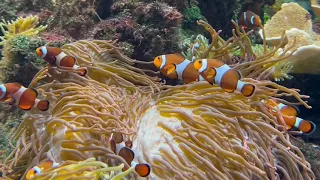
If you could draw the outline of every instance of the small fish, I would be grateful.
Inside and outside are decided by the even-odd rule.
[[[28,171],[26,176],[26,180],[30,180],[33,177],[40,174],[44,171],[45,171],[51,168],[57,167],[59,164],[49,160],[50,161],[46,161],[41,163],[37,166],[34,167]]]
[[[290,105],[286,105],[282,103],[281,103],[275,99],[269,99],[271,100],[263,101],[267,104],[273,107],[275,107],[279,108],[280,112],[284,115],[291,116],[298,116],[299,112],[300,112],[298,108],[295,106]]]
[[[299,129],[302,132],[306,135],[309,135],[313,133],[316,129],[316,125],[312,122],[308,120],[303,119],[299,117],[297,117],[299,113],[299,109],[297,107],[283,104],[284,103],[280,103],[274,99],[269,99],[271,100],[263,101],[263,102],[275,108],[278,108],[281,114],[286,126],[287,126],[288,130],[290,130],[293,128]],[[270,111],[273,115],[277,116],[276,111],[276,109],[269,109],[268,107],[269,113]],[[280,119],[280,117],[278,117],[276,118]]]
[[[47,100],[43,100],[37,99],[38,93],[35,89],[23,87],[21,84],[17,83],[8,83],[4,84],[0,84],[0,101],[12,105],[18,105],[21,109],[25,110],[29,110],[33,107],[35,107],[38,109],[42,111],[47,111],[49,108],[49,101]]]
[[[256,88],[253,84],[247,83],[241,81],[241,76],[240,72],[236,70],[231,68],[226,64],[225,64],[221,61],[214,59],[197,59],[194,63],[194,65],[195,69],[199,72],[202,77],[211,84],[216,84],[220,86],[225,92],[232,93],[236,90],[240,92],[245,96],[248,97],[252,96],[255,92]]]
[[[250,29],[261,26],[262,22],[259,16],[254,13],[253,12],[248,10],[248,11],[241,13],[238,19],[237,23],[241,26],[246,29],[246,28],[250,28]]]
[[[163,55],[157,56],[154,60],[154,65],[159,69],[162,74],[172,79],[179,79],[183,81],[187,84],[196,81],[198,81],[200,76],[198,72],[194,69],[193,63],[189,60],[184,58],[182,55],[178,54],[166,54],[168,55]]]
[[[132,141],[129,140],[125,142],[124,141],[123,135],[120,133],[115,132],[114,134],[113,132],[109,140],[111,146],[111,150],[116,154],[122,157],[129,165],[134,167],[136,172],[142,177],[145,177],[149,175],[151,171],[151,169],[150,165],[143,163],[137,163],[134,161],[135,155],[135,153],[131,150],[132,146]],[[124,167],[122,170],[125,171],[129,168]]]
[[[49,47],[43,46],[36,49],[36,51],[37,55],[42,58],[51,65],[53,65],[59,67],[66,67],[71,68],[75,70],[77,70],[78,74],[82,76],[86,75],[87,72],[86,68],[81,68],[74,63],[76,63],[76,59],[73,57],[65,54],[60,48],[54,47]]]

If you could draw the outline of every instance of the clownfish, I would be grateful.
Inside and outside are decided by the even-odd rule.
[[[131,150],[132,146],[132,141],[127,140],[129,141],[124,142],[123,135],[120,133],[115,132],[114,134],[113,132],[109,140],[111,146],[111,150],[116,154],[122,157],[129,165],[133,166],[135,171],[142,177],[146,177],[147,176],[151,173],[151,169],[150,165],[143,163],[137,163],[134,161],[135,155],[135,153]],[[129,168],[124,167],[122,170],[125,171]]]
[[[277,107],[283,115],[290,116],[298,116],[299,112],[300,112],[298,108],[296,106],[286,105],[282,103],[281,103],[275,99],[269,99],[271,100],[263,101],[267,104],[273,107]],[[272,110],[271,112],[273,112]]]
[[[252,28],[250,29],[261,26],[262,22],[259,16],[254,13],[253,12],[248,10],[248,11],[241,13],[237,21],[238,24],[242,27],[246,29],[247,28]]]
[[[50,104],[48,100],[43,100],[37,99],[38,93],[35,89],[23,87],[21,84],[17,83],[8,83],[4,84],[0,84],[0,101],[12,105],[17,105],[23,110],[29,110],[33,107],[35,107],[40,110],[43,111],[47,111],[49,108],[49,104]]]
[[[245,96],[248,97],[252,96],[255,92],[256,88],[253,84],[247,83],[241,81],[241,76],[240,72],[236,70],[231,68],[226,64],[225,64],[221,61],[214,59],[199,59],[194,62],[194,67],[200,74],[203,78],[211,84],[216,84],[220,86],[225,92],[232,93],[236,90],[240,92]]]
[[[154,60],[154,65],[159,69],[162,74],[170,78],[171,79],[179,79],[183,81],[187,84],[192,82],[197,81],[200,79],[203,80],[199,74],[195,69],[192,62],[189,60],[184,58],[182,55],[178,54],[166,54],[168,55],[163,55],[157,56]]]
[[[297,117],[299,113],[299,111],[297,107],[283,104],[284,103],[280,103],[274,99],[271,99],[267,101],[262,101],[268,105],[272,106],[274,108],[278,108],[286,125],[289,130],[293,128],[297,128],[298,129],[305,134],[308,135],[312,134],[315,130],[316,129],[316,125],[313,122]],[[278,114],[274,113],[277,111],[275,109],[271,109],[267,108],[271,114],[272,114],[276,116]]]
[[[42,58],[51,65],[53,65],[59,67],[66,67],[71,68],[75,70],[77,70],[78,74],[82,76],[86,75],[87,71],[86,68],[81,68],[77,65],[76,64],[76,59],[73,57],[65,54],[60,48],[54,47],[49,47],[43,46],[36,49],[36,51],[37,55]]]
[[[46,161],[41,163],[37,166],[34,167],[28,171],[26,176],[26,180],[30,180],[33,177],[40,174],[44,171],[45,171],[51,168],[57,167],[59,164],[49,160],[50,161]]]

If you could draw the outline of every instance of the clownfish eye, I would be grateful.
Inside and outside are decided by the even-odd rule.
[[[199,64],[202,64],[202,61],[199,61]]]
[[[158,57],[158,60],[160,60],[160,57]]]

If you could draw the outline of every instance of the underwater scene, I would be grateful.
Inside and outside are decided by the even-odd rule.
[[[0,180],[144,180],[313,180],[320,179],[320,77],[320,1],[316,0],[78,0],[0,0],[0,166]]]

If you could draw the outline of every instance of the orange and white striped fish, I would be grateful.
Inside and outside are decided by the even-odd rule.
[[[279,120],[281,118],[279,117],[278,117],[276,113],[278,108],[286,125],[288,130],[294,128],[298,129],[305,134],[308,135],[312,134],[316,129],[316,125],[312,122],[308,120],[303,119],[299,117],[297,117],[299,113],[299,111],[297,107],[283,104],[274,99],[270,99],[268,100],[263,102],[270,106],[277,109],[269,109],[268,107],[269,112],[276,116]],[[277,121],[280,123],[281,123],[281,121]]]
[[[135,153],[131,150],[132,146],[132,141],[129,140],[125,142],[124,141],[123,135],[120,133],[115,132],[114,134],[113,132],[109,140],[111,146],[111,150],[116,154],[122,157],[129,165],[134,167],[135,171],[142,177],[145,177],[149,175],[151,171],[151,169],[150,165],[143,163],[136,163],[134,159],[135,157]],[[125,171],[129,168],[125,167],[121,170]]]
[[[12,105],[17,105],[23,110],[29,110],[33,107],[35,107],[40,110],[43,111],[47,111],[49,108],[49,101],[47,100],[41,100],[37,98],[38,94],[36,90],[31,88],[26,88],[21,85],[22,84],[16,83],[7,83],[5,84],[1,84],[0,87],[0,101]]]
[[[179,79],[183,81],[187,84],[188,83],[195,82],[193,81],[203,80],[203,79],[195,69],[192,62],[189,60],[184,58],[182,55],[178,54],[166,54],[168,55],[163,55],[157,56],[154,60],[154,65],[159,69],[162,74],[172,79]]]
[[[194,67],[200,74],[203,78],[211,84],[216,84],[220,86],[225,92],[232,93],[236,90],[242,93],[244,96],[249,97],[253,95],[255,93],[256,87],[252,84],[241,81],[241,76],[240,72],[236,70],[231,68],[226,64],[219,60],[213,59],[197,59],[194,63]]]
[[[65,54],[60,48],[54,47],[49,47],[43,46],[36,49],[36,51],[37,55],[44,59],[47,62],[51,65],[59,67],[64,67],[71,68],[77,71],[78,74],[82,76],[86,75],[87,71],[86,68],[80,67],[77,65],[76,64],[76,59],[73,57]]]
[[[35,176],[40,174],[45,171],[51,168],[57,167],[59,164],[49,160],[50,161],[45,161],[34,167],[28,171],[26,176],[26,180],[29,180]]]
[[[277,107],[283,115],[292,116],[298,116],[299,112],[299,109],[295,106],[287,105],[282,103],[275,99],[270,99],[268,100],[264,100],[264,104],[265,103],[273,107]],[[274,111],[271,111],[271,114],[272,112],[274,116]]]

